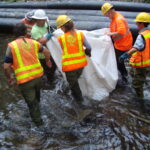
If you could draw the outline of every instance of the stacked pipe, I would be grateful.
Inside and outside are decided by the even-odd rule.
[[[103,16],[100,9],[103,3],[105,3],[101,1],[99,2],[90,1],[86,2],[81,0],[76,2],[72,0],[68,1],[66,1],[60,2],[61,1],[53,2],[26,2],[6,3],[0,3],[0,31],[3,32],[12,32],[12,30],[13,26],[23,18],[24,18],[25,13],[29,11],[29,10],[38,9],[44,9],[46,12],[50,20],[53,27],[55,27],[55,21],[58,15],[63,14],[69,15],[74,21],[78,29],[88,30],[92,30],[109,27],[109,22],[110,20],[106,17]],[[112,3],[117,11],[123,14],[126,18],[131,28],[134,37],[136,36],[138,31],[134,21],[133,21],[138,13],[141,12],[150,12],[150,4],[142,3],[121,2],[114,2],[114,1],[110,3]]]

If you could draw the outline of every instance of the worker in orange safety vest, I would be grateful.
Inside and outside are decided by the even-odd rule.
[[[37,126],[41,126],[43,123],[41,116],[39,105],[40,101],[41,76],[42,77],[43,75],[43,69],[38,58],[38,52],[42,52],[45,56],[46,62],[49,67],[51,66],[50,57],[50,52],[38,42],[29,38],[25,37],[27,30],[26,31],[26,26],[22,23],[17,23],[14,28],[14,33],[16,37],[17,35],[17,39],[9,43],[6,52],[5,60],[4,61],[4,70],[9,84],[12,85],[16,83],[16,81],[26,102],[29,108],[30,115],[33,121],[36,125]],[[12,72],[13,70],[16,77],[16,80]]]
[[[62,71],[66,73],[65,74],[74,98],[75,98],[76,102],[80,104],[83,102],[83,98],[80,87],[79,88],[78,80],[80,76],[82,73],[83,69],[87,64],[87,60],[86,55],[90,57],[91,57],[91,47],[87,40],[86,39],[83,33],[75,29],[74,26],[73,22],[71,18],[65,15],[59,15],[56,21],[57,27],[57,28],[61,28],[61,30],[65,33],[57,38],[61,46],[62,50]],[[85,46],[85,50],[84,48]]]
[[[124,61],[122,60],[129,58],[131,55],[130,61],[131,62],[129,62],[132,67],[131,70],[132,82],[132,86],[134,89],[138,98],[143,99],[144,97],[143,87],[146,80],[147,75],[150,70],[150,30],[148,27],[148,26],[150,22],[150,16],[148,13],[144,12],[137,14],[135,21],[137,26],[139,30],[139,34],[133,46],[129,51],[124,54],[120,56],[120,61]]]
[[[127,51],[132,48],[132,46],[133,40],[132,35],[127,22],[123,15],[116,11],[115,10],[113,5],[109,3],[104,3],[101,8],[102,14],[107,17],[111,20],[110,23],[110,32],[107,33],[107,35],[111,36],[111,37],[113,41],[116,55],[117,67],[121,75],[122,83],[127,83],[127,71],[124,62],[120,62],[119,59],[120,56]]]

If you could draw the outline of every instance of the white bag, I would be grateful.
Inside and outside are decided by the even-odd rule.
[[[90,44],[92,48],[92,57],[87,57],[88,61],[88,65],[84,68],[83,72],[79,79],[79,85],[81,89],[83,96],[86,96],[95,100],[101,100],[106,97],[110,95],[108,94],[115,88],[118,78],[118,74],[115,55],[113,45],[111,40],[109,36],[105,35],[105,34],[109,29],[106,28],[104,29],[95,30],[91,31],[81,30],[84,34],[87,40]],[[60,46],[57,40],[57,37],[64,33],[59,29],[54,32],[54,35],[52,39],[47,42],[47,47],[48,47],[55,62],[58,68],[61,72],[65,80],[65,75],[62,71],[61,61],[62,51]]]

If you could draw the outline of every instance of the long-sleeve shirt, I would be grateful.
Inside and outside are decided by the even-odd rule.
[[[136,39],[135,44],[134,42],[133,48],[135,48],[139,51],[140,51],[144,50],[146,42],[145,44],[145,40],[144,37],[140,34],[139,34]],[[139,33],[145,30],[147,30],[147,28],[143,28],[142,31],[141,29]]]

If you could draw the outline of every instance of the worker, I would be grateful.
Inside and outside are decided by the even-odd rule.
[[[39,61],[38,56],[38,52],[42,52],[44,54],[46,61],[47,66],[50,67],[51,64],[50,59],[50,52],[38,42],[29,38],[25,37],[27,30],[26,26],[22,23],[19,23],[14,26],[14,33],[17,38],[17,39],[9,43],[6,52],[6,54],[4,62],[4,71],[7,78],[8,82],[11,85],[15,85],[13,84],[17,83],[26,102],[28,106],[30,114],[31,117],[36,126],[41,126],[43,123],[41,116],[39,105],[40,101],[41,78],[43,74],[43,69]],[[15,75],[13,75],[13,69]]]
[[[136,94],[138,98],[143,99],[144,97],[143,90],[143,86],[146,81],[146,78],[147,74],[150,70],[150,33],[150,29],[148,29],[148,26],[150,22],[150,16],[148,13],[142,12],[135,17],[137,18],[133,21],[135,21],[137,26],[139,30],[139,35],[138,35],[134,44],[132,48],[127,52],[120,56],[120,61],[124,61],[122,60],[129,58],[131,55],[130,61],[131,62],[129,62],[132,67],[131,70],[132,82],[132,86],[135,90]]]
[[[35,24],[36,20],[31,17],[34,15],[34,10],[33,10],[31,11],[30,11],[25,14],[25,18],[24,18],[20,21],[25,24],[27,27],[27,32],[26,36],[29,38],[31,38],[31,34],[32,26]]]
[[[47,22],[48,18],[46,15],[45,11],[41,9],[39,9],[35,11],[33,16],[31,17],[36,20],[36,24],[32,27],[31,34],[31,36],[33,39],[38,41],[45,46],[49,39],[50,40],[52,36],[52,33],[48,33],[48,26]],[[56,69],[56,65],[52,57],[51,56],[52,67],[50,68],[48,68],[46,64],[44,55],[40,53],[39,52],[39,57],[41,64],[44,69],[44,72],[47,77],[48,81],[49,82],[51,83],[53,81],[54,75]]]
[[[116,11],[115,10],[113,5],[109,3],[104,3],[101,8],[102,13],[104,16],[109,17],[110,21],[110,32],[107,33],[107,35],[111,36],[111,37],[113,41],[115,50],[117,65],[117,67],[121,75],[122,83],[127,83],[127,75],[128,75],[124,62],[120,62],[119,59],[120,56],[127,51],[132,48],[133,39],[127,22],[123,15]]]
[[[82,104],[83,100],[83,98],[80,87],[79,88],[78,80],[84,68],[87,64],[87,60],[86,55],[90,57],[91,57],[91,47],[87,40],[86,39],[83,33],[79,31],[74,28],[74,24],[71,18],[65,15],[61,15],[57,17],[56,22],[57,28],[60,28],[64,33],[64,34],[58,37],[58,40],[62,49],[62,71],[65,72],[66,77],[70,87],[72,94],[75,99],[77,103]]]

